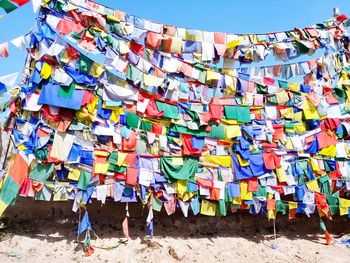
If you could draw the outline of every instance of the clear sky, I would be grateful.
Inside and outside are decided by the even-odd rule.
[[[295,27],[303,27],[324,21],[332,16],[332,11],[334,7],[339,7],[341,12],[350,16],[350,5],[348,0],[285,0],[281,1],[275,0],[201,0],[178,0],[174,1],[158,0],[96,0],[100,3],[129,13],[134,15],[162,23],[184,27],[209,31],[217,31],[233,33],[261,33],[265,32],[289,30]],[[0,43],[10,40],[26,33],[34,23],[36,15],[33,13],[32,4],[28,3],[9,14],[0,20]],[[15,47],[10,44],[10,56],[6,59],[0,57],[0,76],[22,70],[24,64],[25,52],[18,51]]]

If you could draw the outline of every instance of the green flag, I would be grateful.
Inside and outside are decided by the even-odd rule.
[[[6,13],[9,13],[18,8],[17,7],[17,6],[9,1],[7,0],[0,0],[0,7],[4,9]]]

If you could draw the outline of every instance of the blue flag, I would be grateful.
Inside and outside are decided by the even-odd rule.
[[[67,98],[61,97],[58,94],[61,85],[49,83],[42,86],[42,89],[39,97],[38,104],[45,104],[60,107],[77,110],[79,110],[81,107],[82,102],[84,94],[84,90],[74,90],[71,98]]]
[[[1,82],[0,83],[0,94],[2,94],[6,92],[7,90],[6,86],[4,86],[6,85]]]
[[[84,231],[88,230],[92,230],[92,226],[89,220],[88,212],[86,210],[85,214],[82,219],[78,228],[78,235],[82,234]]]
[[[147,222],[147,233],[152,239],[154,235],[153,221],[152,219],[148,224]]]

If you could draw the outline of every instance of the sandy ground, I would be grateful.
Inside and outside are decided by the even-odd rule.
[[[85,256],[81,246],[77,243],[75,233],[78,221],[74,219],[68,219],[20,221],[2,220],[0,232],[0,262],[54,262],[285,262],[350,262],[350,249],[339,243],[349,229],[349,219],[337,223],[337,226],[346,226],[340,229],[333,229],[333,242],[332,246],[326,246],[323,236],[319,234],[317,220],[300,219],[293,223],[277,222],[277,240],[274,239],[272,222],[268,223],[265,219],[252,219],[248,216],[243,218],[235,216],[225,218],[207,218],[209,217],[184,219],[180,217],[166,218],[159,218],[155,223],[155,238],[151,241],[143,240],[144,234],[144,218],[131,219],[129,224],[131,239],[127,244],[120,244],[121,230],[121,219],[117,222],[99,223],[102,219],[94,219],[94,228],[100,239],[93,239],[92,244],[96,251],[89,257]],[[275,241],[277,248],[272,250],[272,245]]]

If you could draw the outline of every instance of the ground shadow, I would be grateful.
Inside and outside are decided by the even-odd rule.
[[[253,216],[244,211],[229,214],[225,217],[191,216],[184,218],[180,209],[176,213],[170,216],[163,212],[154,212],[154,233],[156,237],[195,238],[236,237],[246,238],[257,243],[275,238],[273,221],[268,221],[266,217]],[[14,235],[21,235],[38,239],[44,239],[50,242],[65,240],[69,242],[77,239],[76,233],[80,215],[71,211],[72,202],[37,202],[22,198],[15,207],[10,207],[1,221],[0,239],[10,238]],[[88,206],[90,220],[97,235],[101,238],[111,238],[122,237],[122,224],[125,214],[125,204],[113,203],[107,203],[102,207],[97,201]],[[304,215],[300,215],[290,221],[287,215],[278,215],[275,225],[277,237],[283,236],[291,240],[304,239],[317,243],[325,243],[319,237],[320,229],[318,215],[309,218]],[[131,238],[145,237],[147,209],[136,203],[129,205],[129,229]],[[346,217],[335,217],[332,221],[326,220],[327,229],[336,237],[340,237],[345,234],[350,233],[350,220]]]

